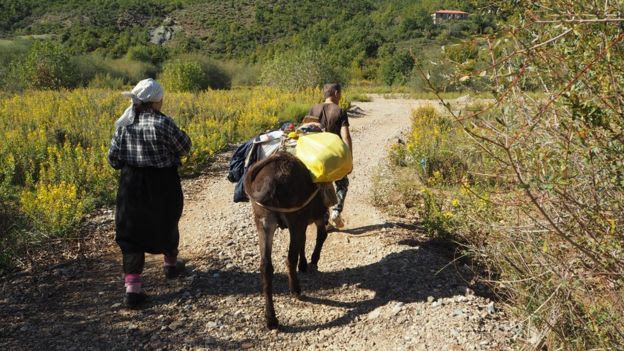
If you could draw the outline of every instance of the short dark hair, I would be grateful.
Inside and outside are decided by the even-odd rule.
[[[146,111],[153,110],[153,104],[157,102],[140,102],[142,103],[134,104],[133,102],[133,107],[136,115],[138,115]]]
[[[341,92],[341,85],[338,83],[328,83],[330,84],[325,84],[323,88],[324,98],[328,98],[335,95],[336,92]]]

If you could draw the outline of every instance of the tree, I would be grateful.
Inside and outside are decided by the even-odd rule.
[[[379,78],[383,83],[388,85],[399,84],[404,84],[407,80],[414,65],[413,59],[407,51],[398,51],[400,52],[395,52],[391,55],[385,57],[380,66]]]
[[[13,70],[18,79],[26,88],[35,89],[51,89],[70,88],[76,86],[76,67],[72,59],[61,45],[51,41],[36,41],[23,61],[16,63]]]

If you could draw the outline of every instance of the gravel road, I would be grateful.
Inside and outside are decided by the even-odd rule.
[[[274,287],[276,312],[282,327],[277,331],[267,331],[264,326],[263,300],[259,285],[259,252],[249,204],[232,204],[233,185],[225,179],[228,155],[224,154],[200,177],[184,181],[185,209],[181,224],[181,257],[188,259],[189,271],[185,277],[165,282],[161,269],[161,257],[149,256],[144,277],[145,288],[151,299],[147,307],[138,311],[126,310],[121,305],[123,290],[119,253],[113,243],[113,212],[106,210],[91,218],[85,229],[89,235],[79,248],[71,247],[76,259],[0,278],[0,350],[126,350],[130,349],[191,350],[496,350],[513,349],[519,333],[513,322],[479,286],[473,286],[473,274],[464,264],[455,264],[446,244],[429,240],[419,229],[418,223],[390,217],[370,204],[372,177],[384,162],[388,147],[409,127],[411,110],[427,101],[375,98],[372,102],[356,104],[365,111],[365,115],[351,119],[355,164],[344,213],[346,227],[343,231],[330,233],[319,263],[319,272],[300,275],[304,299],[298,300],[288,294],[285,261],[289,237],[284,230],[276,234],[273,256],[276,272]],[[313,225],[308,232],[308,257],[312,250],[315,232]]]

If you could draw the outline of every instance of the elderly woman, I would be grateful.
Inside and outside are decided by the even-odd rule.
[[[183,197],[178,170],[181,156],[189,152],[191,145],[191,141],[187,134],[178,128],[172,119],[160,112],[163,102],[164,93],[160,84],[151,78],[138,83],[132,91],[122,94],[132,99],[132,104],[115,123],[116,131],[111,143],[108,155],[109,162],[114,169],[121,169],[117,198],[116,217],[116,241],[122,250],[124,276],[126,291],[124,300],[127,307],[134,308],[142,304],[147,296],[142,290],[141,276],[144,267],[145,253],[164,254],[164,273],[167,278],[174,278],[184,270],[184,263],[177,260],[179,239],[178,222],[181,216],[183,207]]]

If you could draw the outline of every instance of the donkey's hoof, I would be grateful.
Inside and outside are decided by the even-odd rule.
[[[301,295],[301,291],[302,291],[300,286],[298,284],[297,286],[293,286],[289,287],[290,293],[290,294],[294,296],[298,296]]]
[[[266,322],[267,328],[270,330],[274,330],[278,328],[279,326],[278,320],[275,318],[268,318]]]
[[[310,273],[318,273],[318,265],[316,264],[310,264],[309,263],[307,272]]]

